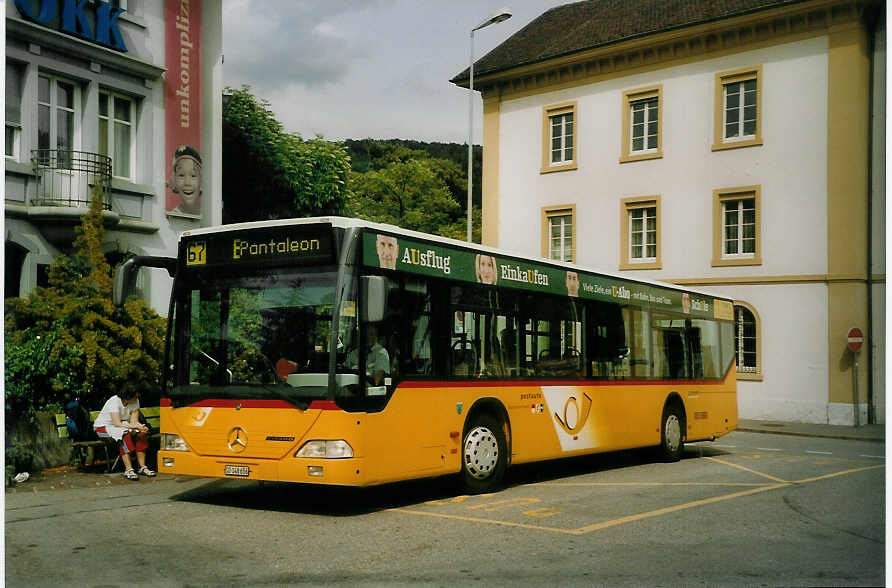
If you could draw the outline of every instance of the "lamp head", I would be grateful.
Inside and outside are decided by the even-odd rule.
[[[471,31],[475,31],[490,25],[502,22],[512,17],[511,11],[507,8],[503,8],[496,11],[480,24]]]

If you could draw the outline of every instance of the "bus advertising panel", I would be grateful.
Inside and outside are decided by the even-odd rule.
[[[363,236],[363,265],[368,266],[454,280],[487,284],[538,292],[661,310],[689,315],[693,318],[733,320],[733,308],[730,302],[703,295],[601,275],[597,275],[504,256],[494,256],[487,253],[432,244],[368,230]]]

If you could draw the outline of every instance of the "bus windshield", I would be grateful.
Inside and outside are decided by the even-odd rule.
[[[175,317],[173,372],[168,394],[175,406],[210,398],[280,399],[305,409],[314,399],[326,399],[328,392],[328,378],[337,273],[331,271],[304,269],[277,269],[230,275],[202,273],[184,278],[189,281],[178,289]],[[356,327],[355,304],[349,300],[343,307],[336,345],[340,351],[352,345]]]

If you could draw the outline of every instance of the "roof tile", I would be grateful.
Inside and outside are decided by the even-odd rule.
[[[475,76],[494,73],[635,38],[783,6],[804,2],[809,0],[586,0],[549,9],[475,63]],[[466,69],[451,80],[455,83],[467,82],[470,72]]]

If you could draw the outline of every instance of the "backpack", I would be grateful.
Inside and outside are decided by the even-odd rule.
[[[91,423],[89,412],[77,399],[66,404],[64,410],[66,417],[66,425],[69,434],[69,438],[75,441],[86,441],[96,439],[97,437]]]

